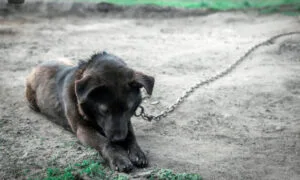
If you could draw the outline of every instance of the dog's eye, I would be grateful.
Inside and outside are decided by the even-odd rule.
[[[104,115],[106,115],[109,111],[108,106],[104,104],[100,104],[98,107],[100,113]]]

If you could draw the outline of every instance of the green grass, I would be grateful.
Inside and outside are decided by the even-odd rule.
[[[82,160],[84,161],[78,163],[72,164],[70,164],[66,167],[61,167],[51,166],[46,168],[45,172],[42,172],[35,174],[32,176],[27,177],[27,179],[32,179],[57,180],[73,180],[86,176],[92,179],[115,180],[127,180],[129,176],[115,174],[111,171],[107,169],[103,166],[101,162],[93,160]]]
[[[66,167],[61,167],[51,166],[46,168],[45,172],[39,172],[26,178],[32,180],[37,180],[41,179],[46,180],[73,180],[78,179],[81,177],[88,177],[92,179],[111,180],[127,180],[131,178],[128,175],[115,173],[102,165],[102,162],[93,160],[84,160],[74,164],[70,164]],[[201,176],[197,174],[187,173],[175,173],[171,170],[167,169],[161,169],[157,170],[153,170],[150,175],[146,178],[150,180],[202,180]]]
[[[120,5],[141,5],[148,4],[162,6],[193,9],[206,8],[217,10],[225,10],[238,9],[253,8],[276,7],[282,5],[293,4],[299,6],[300,2],[300,0],[77,0],[75,1],[88,2],[105,2],[112,3]]]
[[[168,169],[159,169],[161,170],[154,171],[150,177],[148,179],[152,180],[150,179],[167,180],[202,180],[202,178],[201,176],[197,174],[185,173],[174,173],[172,170]]]

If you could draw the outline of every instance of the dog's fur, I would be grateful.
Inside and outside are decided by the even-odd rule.
[[[31,108],[48,116],[56,123],[72,130],[83,144],[91,146],[100,152],[103,157],[109,163],[110,167],[116,170],[128,172],[132,169],[134,165],[138,167],[145,167],[148,162],[144,154],[137,143],[131,123],[130,119],[141,102],[141,97],[140,88],[144,87],[149,95],[151,94],[154,86],[154,78],[133,70],[128,67],[121,59],[113,55],[104,52],[93,55],[88,61],[79,63],[77,66],[72,66],[68,63],[57,62],[51,63],[45,63],[37,66],[27,78],[26,87],[26,97]]]

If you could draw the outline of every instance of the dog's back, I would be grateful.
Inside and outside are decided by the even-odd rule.
[[[66,77],[74,70],[74,66],[64,61],[57,61],[55,62],[47,62],[39,65],[33,69],[33,70],[27,78],[26,85],[26,97],[29,103],[29,106],[34,110],[42,113],[48,116],[52,117],[51,120],[58,124],[62,125],[62,126],[66,127],[69,125],[65,119],[63,111],[63,105],[61,99],[63,89]]]

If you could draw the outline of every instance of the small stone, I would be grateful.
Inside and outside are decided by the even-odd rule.
[[[281,126],[280,126],[276,126],[275,130],[277,131],[281,131],[285,128]]]
[[[154,101],[150,103],[152,105],[156,105],[160,103],[159,101]]]

